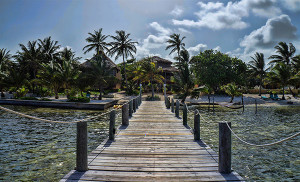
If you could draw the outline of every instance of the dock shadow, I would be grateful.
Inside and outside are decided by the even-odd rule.
[[[65,182],[76,182],[80,181],[80,178],[86,173],[84,172],[74,171],[66,180]]]

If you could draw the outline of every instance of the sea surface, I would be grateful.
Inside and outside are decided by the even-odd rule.
[[[0,111],[0,181],[58,181],[71,170],[75,168],[76,154],[75,156],[76,140],[76,124],[69,124],[51,123],[29,119],[10,113],[4,111]],[[289,136],[300,131],[300,107],[275,106],[269,107],[258,106],[258,114],[255,114],[255,107],[251,106],[246,106],[244,113],[241,109],[236,110],[220,107],[215,109],[215,114],[206,107],[197,107],[201,114],[201,137],[213,150],[218,151],[218,121],[230,121],[234,132],[240,137],[245,140],[252,143],[259,144],[270,143]],[[277,145],[265,147],[257,147],[245,145],[232,136],[233,143],[232,146],[233,159],[232,164],[233,169],[247,180],[252,181],[300,181],[300,136]],[[5,106],[11,109],[34,116],[53,120],[72,121],[100,114],[107,111],[97,111],[75,110],[30,107],[16,106]],[[108,135],[108,116],[95,119],[88,123],[88,146],[90,151],[96,148]],[[193,113],[188,113],[189,125],[193,127]],[[120,116],[118,116],[116,125],[120,124]],[[190,107],[190,111],[196,110],[196,107]]]
[[[0,181],[58,181],[71,170],[74,169],[76,161],[76,123],[67,124],[56,123],[52,123],[25,118],[17,115],[0,110]],[[10,109],[30,115],[51,120],[68,121],[72,121],[92,116],[98,115],[105,111],[98,111],[76,110],[62,109],[44,108],[17,106],[4,106]],[[96,148],[108,135],[109,119],[107,115],[103,117],[94,119],[88,122],[88,148],[89,152]],[[119,116],[116,122],[116,127],[120,122]]]
[[[218,152],[218,121],[224,121],[231,122],[233,131],[241,138],[246,141],[255,144],[264,144],[274,142],[292,135],[300,131],[300,106],[273,106],[269,107],[265,106],[258,106],[257,114],[255,114],[255,107],[246,105],[244,113],[241,109],[236,110],[220,107],[216,108],[214,114],[211,107],[208,112],[208,107],[191,107],[190,111],[197,109],[200,111],[202,117],[200,119],[200,136],[214,151]],[[241,142],[232,135],[232,168],[241,175],[241,176],[250,181],[300,181],[300,136],[279,144],[263,147],[250,146]],[[193,113],[189,111],[189,125],[193,128]]]

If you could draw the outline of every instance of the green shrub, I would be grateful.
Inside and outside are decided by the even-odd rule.
[[[29,90],[24,88],[19,88],[14,95],[15,98],[19,98],[23,97],[27,94]]]
[[[35,97],[21,97],[18,99],[25,100],[39,100]]]
[[[90,98],[84,97],[69,97],[67,101],[68,102],[81,102],[86,103],[90,102]]]
[[[160,101],[160,97],[156,95],[154,97],[150,96],[147,96],[146,101]]]

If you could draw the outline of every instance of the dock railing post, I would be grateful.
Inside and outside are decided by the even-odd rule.
[[[183,106],[183,125],[186,126],[187,126],[187,107],[185,103]]]
[[[139,97],[136,97],[136,111],[138,109],[139,105]]]
[[[171,112],[174,113],[174,99],[172,97],[171,106]]]
[[[133,102],[134,101],[130,100],[129,105],[129,117],[132,117],[133,109]]]
[[[88,139],[87,126],[87,122],[77,122],[77,140],[76,159],[76,170],[80,172],[84,172],[88,170],[88,156],[87,154],[88,152],[87,147],[88,149],[87,143]]]
[[[224,122],[220,122],[219,125],[219,168],[218,168],[220,173],[224,173],[227,174],[231,173],[231,132],[226,123]],[[231,122],[228,122],[229,127],[231,127]]]
[[[197,110],[194,112],[194,140],[196,141],[200,140],[200,115]]]
[[[131,100],[133,101],[133,113],[137,112],[136,111],[136,99]]]
[[[114,140],[115,138],[115,131],[116,133],[115,124],[115,110],[113,110],[110,112],[110,116],[109,131],[109,140]]]
[[[175,117],[179,118],[179,104],[180,106],[179,100],[176,100],[176,104],[175,113]]]
[[[125,103],[122,107],[122,125],[126,125],[125,126],[129,125],[129,107],[128,102],[126,105]]]
[[[167,109],[170,109],[170,98],[168,97],[166,97],[167,101],[167,107],[166,105]]]

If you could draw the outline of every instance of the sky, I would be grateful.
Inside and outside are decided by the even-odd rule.
[[[19,43],[26,45],[28,41],[40,39],[51,36],[53,40],[57,40],[62,47],[71,47],[78,57],[82,57],[81,61],[92,57],[93,52],[84,54],[82,48],[87,44],[86,40],[89,32],[93,33],[96,30],[103,29],[102,33],[106,35],[116,35],[115,30],[124,30],[129,33],[132,40],[138,42],[135,58],[140,59],[144,57],[156,55],[173,61],[175,54],[169,55],[170,50],[165,50],[169,36],[174,33],[179,33],[184,39],[185,46],[192,56],[207,49],[214,49],[241,59],[245,62],[249,62],[256,52],[263,52],[266,59],[275,52],[274,46],[281,41],[294,44],[297,50],[296,54],[300,54],[300,0],[221,0],[217,1],[199,0],[0,0],[0,47],[9,50],[12,55],[20,50]],[[123,60],[111,59],[118,63]],[[111,37],[106,40],[111,42]]]

